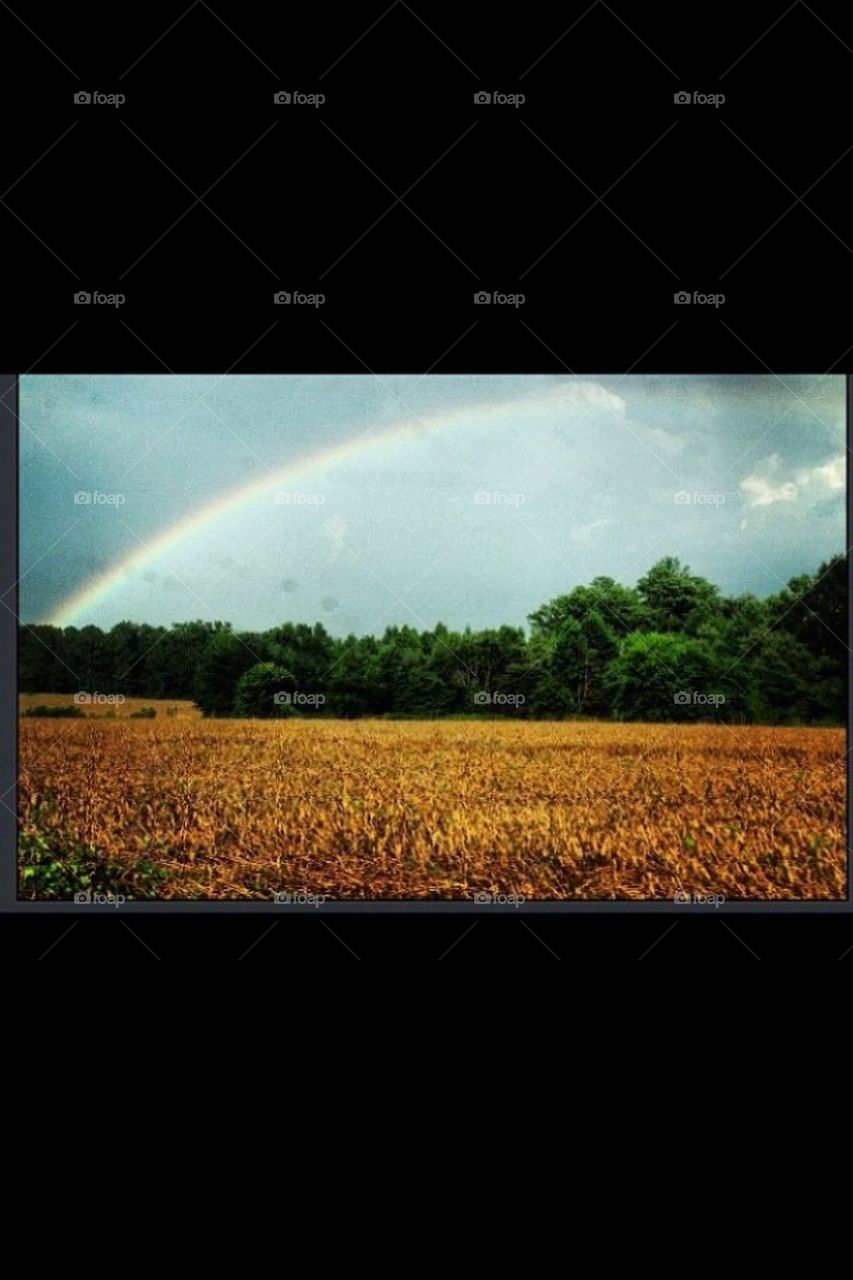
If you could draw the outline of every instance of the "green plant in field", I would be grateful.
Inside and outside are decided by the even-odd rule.
[[[92,845],[80,845],[61,851],[54,848],[41,836],[28,832],[21,832],[18,844],[18,896],[30,900],[73,901],[75,893],[82,892],[122,894],[127,900],[159,897],[159,886],[168,876],[169,872],[146,857],[126,864],[109,857]]]
[[[85,713],[77,706],[49,706],[41,704],[25,709],[22,713],[24,717],[31,718],[83,718]]]

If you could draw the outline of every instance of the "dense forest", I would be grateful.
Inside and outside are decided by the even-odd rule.
[[[156,699],[193,700],[206,715],[272,717],[297,714],[345,717],[483,715],[552,719],[587,716],[649,721],[711,719],[766,723],[842,723],[847,712],[847,557],[838,556],[815,573],[794,578],[784,590],[763,600],[747,594],[731,599],[672,557],[663,558],[631,588],[603,576],[545,604],[530,616],[530,633],[518,627],[456,632],[440,623],[425,632],[406,626],[390,626],[382,636],[334,638],[320,625],[285,623],[264,632],[235,632],[230,623],[194,621],[166,628],[122,621],[107,632],[95,627],[22,626],[19,634],[19,688],[23,693],[98,692]]]

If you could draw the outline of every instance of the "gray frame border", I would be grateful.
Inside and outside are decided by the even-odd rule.
[[[319,907],[275,903],[271,901],[139,901],[123,903],[118,912],[114,906],[63,902],[33,902],[17,899],[17,832],[18,724],[17,633],[19,563],[18,458],[18,374],[0,373],[0,583],[12,585],[13,606],[0,609],[0,651],[2,655],[2,678],[0,682],[0,722],[12,730],[0,734],[0,880],[0,911],[20,915],[94,915],[111,916],[131,914],[174,916],[185,914],[306,915],[359,914],[482,915],[651,914],[690,917],[698,915],[762,914],[766,915],[847,914],[853,912],[853,857],[848,857],[848,897],[846,901],[732,901],[720,907],[662,901],[529,901],[519,907],[458,901],[374,900],[327,901]],[[846,444],[850,453],[851,401],[853,382],[850,375],[846,375]],[[849,839],[853,777],[853,760],[847,751],[847,826]],[[847,743],[850,747],[851,689],[853,682],[853,650],[848,657]],[[847,466],[847,547],[851,542],[851,467]],[[848,626],[853,620],[853,603],[850,591],[850,558],[848,554]],[[12,807],[4,798],[11,792],[15,800]]]

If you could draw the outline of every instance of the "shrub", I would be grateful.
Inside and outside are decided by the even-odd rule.
[[[122,894],[126,899],[150,899],[160,897],[160,886],[170,873],[146,856],[129,863],[120,862],[92,845],[80,845],[61,850],[51,846],[42,836],[22,831],[18,844],[18,859],[19,897],[29,899],[72,901],[77,892]]]
[[[238,679],[234,703],[234,711],[237,716],[256,718],[279,718],[293,715],[293,709],[290,700],[295,687],[293,676],[283,668],[271,663],[257,663]]]
[[[54,718],[84,718],[84,712],[77,706],[47,706],[42,704],[23,710],[23,717]]]

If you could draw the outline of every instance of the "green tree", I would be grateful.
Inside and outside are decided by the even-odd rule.
[[[234,699],[234,711],[237,716],[252,718],[280,718],[294,715],[294,710],[291,699],[296,689],[296,682],[291,672],[270,662],[262,662],[254,665],[244,672],[237,681]]]
[[[644,606],[638,590],[627,588],[608,577],[600,576],[594,579],[590,586],[578,586],[566,595],[555,598],[530,615],[529,620],[534,633],[554,634],[568,617],[583,622],[594,609],[618,638],[641,627],[645,620]]]
[[[721,597],[717,588],[670,556],[657,562],[633,589],[601,576],[547,602],[529,616],[530,634],[511,626],[456,632],[441,623],[423,632],[408,626],[389,626],[383,635],[333,639],[321,625],[286,623],[264,632],[233,632],[229,623],[195,621],[162,628],[125,620],[106,632],[95,626],[60,628],[36,623],[19,629],[19,676],[21,692],[67,693],[85,689],[167,699],[194,698],[205,715],[274,715],[267,702],[268,691],[324,693],[327,713],[350,716],[395,714],[431,717],[483,710],[476,693],[518,695],[513,700],[486,702],[490,712],[556,718],[569,715],[617,716],[655,720],[715,715],[771,722],[839,723],[847,697],[847,560],[841,554],[767,599]],[[701,698],[711,693],[726,697],[717,709]],[[675,702],[678,692],[688,692],[688,703]]]
[[[637,589],[646,610],[648,627],[651,631],[696,634],[701,627],[717,614],[720,605],[718,589],[705,579],[694,575],[676,557],[665,557],[654,565],[638,582]]]
[[[49,625],[35,624],[19,628],[19,687],[21,692],[40,692],[49,693],[72,692],[80,688],[81,677],[77,675],[67,662],[65,630]]]
[[[628,720],[664,721],[713,718],[716,713],[715,705],[706,700],[723,692],[718,688],[719,671],[713,652],[707,642],[669,633],[637,633],[630,634],[622,643],[618,654],[608,667],[605,677],[616,716]]]
[[[387,709],[380,701],[378,686],[378,642],[374,636],[358,637],[351,635],[335,646],[336,651],[330,662],[326,678],[331,690],[330,709],[334,714],[349,717],[376,714]]]
[[[815,672],[815,662],[808,650],[795,636],[780,627],[776,627],[766,633],[750,654],[750,684],[749,707],[751,718],[767,723],[791,721],[805,721],[811,718],[812,682]]]
[[[239,679],[256,661],[256,656],[227,626],[211,635],[198,661],[195,680],[195,701],[205,716],[226,716],[232,712],[236,685]]]

